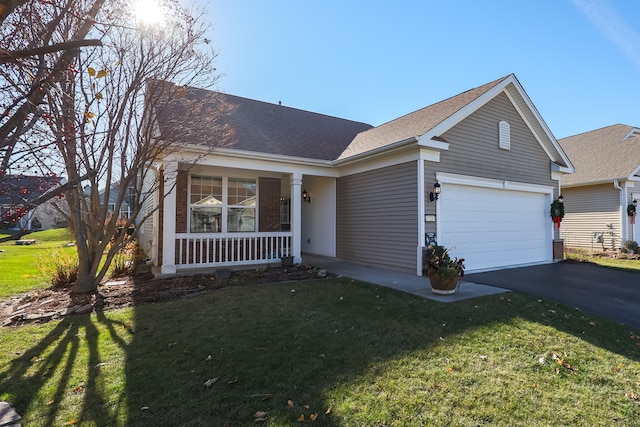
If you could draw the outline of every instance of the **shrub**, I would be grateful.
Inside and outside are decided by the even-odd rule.
[[[51,283],[53,288],[63,288],[69,286],[77,280],[79,267],[77,257],[54,249],[50,253],[43,255],[36,259],[36,264],[40,272],[45,279]]]
[[[638,246],[637,242],[630,240],[626,240],[628,241],[623,242],[622,247],[623,251],[629,253],[633,254],[637,250]]]
[[[111,277],[129,276],[135,272],[139,259],[139,254],[141,251],[136,241],[131,240],[126,243],[126,245],[114,256],[111,267]]]

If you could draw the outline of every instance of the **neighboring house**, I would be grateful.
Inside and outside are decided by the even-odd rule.
[[[360,123],[278,105],[194,88],[181,88],[180,108],[190,104],[200,110],[186,126],[190,131],[177,142],[182,148],[160,160],[158,168],[166,196],[151,225],[142,232],[141,240],[149,242],[156,274],[171,274],[193,268],[279,263],[278,257],[290,253],[298,263],[306,253],[422,274],[422,256],[427,236],[434,236],[439,244],[452,248],[452,255],[466,258],[467,269],[473,271],[553,261],[554,230],[548,208],[558,193],[561,176],[573,172],[574,168],[515,76],[512,74],[376,127]],[[233,108],[220,118],[229,132],[223,144],[203,156],[203,147],[218,145],[201,107],[223,102]],[[170,108],[155,116],[160,134],[168,134],[174,127]],[[431,199],[435,183],[439,183],[440,197]],[[197,159],[196,165],[188,170],[187,166]]]
[[[51,208],[51,200],[35,208],[30,207],[36,200],[53,188],[59,185],[58,178],[26,175],[9,175],[2,178],[2,184],[0,187],[0,221],[4,229],[20,230],[43,229],[52,228],[54,225],[53,217],[45,213],[46,210]],[[16,221],[12,221],[14,213],[22,211],[25,213]],[[38,226],[33,228],[32,221]]]
[[[562,180],[562,192],[564,197],[565,215],[561,227],[566,246],[600,249],[618,249],[625,240],[640,240],[640,230],[633,216],[628,216],[627,209],[634,200],[640,200],[640,128],[621,124],[610,126],[558,140],[560,144],[575,166],[576,173]]]
[[[107,206],[109,213],[114,214],[118,218],[128,219],[131,215],[132,211],[132,207],[128,202],[130,199],[128,193],[121,201],[120,207],[116,213],[116,207],[119,196],[119,191],[120,181],[112,184],[109,188],[107,203]],[[105,195],[107,195],[106,187],[100,191],[100,199],[101,203],[104,203]],[[127,190],[130,192],[134,191],[131,187]]]

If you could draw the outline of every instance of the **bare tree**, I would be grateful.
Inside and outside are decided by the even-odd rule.
[[[59,55],[65,57],[73,52],[71,61],[54,63],[50,71],[64,77],[46,80],[40,85],[43,95],[37,107],[42,120],[30,130],[49,137],[42,145],[52,152],[51,159],[36,159],[40,166],[63,170],[70,183],[64,193],[68,209],[61,209],[72,229],[78,250],[79,270],[78,279],[70,291],[77,293],[93,292],[108,271],[111,262],[126,242],[127,231],[130,226],[139,225],[153,213],[153,209],[142,211],[142,207],[163,182],[151,164],[163,155],[177,149],[175,143],[189,127],[176,125],[174,134],[157,135],[153,116],[180,102],[187,85],[207,88],[214,85],[218,77],[214,67],[215,54],[205,36],[207,29],[201,13],[181,6],[177,0],[166,0],[161,3],[165,13],[165,21],[158,27],[140,26],[126,0],[109,0],[96,13],[87,37],[100,40],[101,47],[86,47],[73,51],[65,51]],[[55,37],[62,41],[72,39],[84,19],[87,5],[95,6],[96,2],[69,0],[69,12],[60,20]],[[178,115],[173,108],[173,120],[189,120],[196,112],[183,109]],[[120,223],[117,214],[124,202],[130,206],[130,216]],[[116,190],[114,211],[117,215],[110,215],[109,198]],[[58,163],[43,165],[52,159]],[[142,182],[146,183],[146,191],[142,191]],[[209,114],[204,120],[215,120]]]

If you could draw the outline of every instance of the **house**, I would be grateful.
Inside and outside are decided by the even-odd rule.
[[[43,214],[46,209],[50,207],[51,202],[46,202],[34,208],[33,203],[44,194],[60,184],[58,178],[49,176],[17,175],[7,175],[2,178],[2,185],[0,185],[0,228],[4,229],[19,230],[44,229],[53,227],[52,216]]]
[[[640,240],[640,229],[635,223],[635,218],[632,214],[635,209],[633,202],[640,200],[640,128],[622,124],[621,123],[561,139],[559,143],[570,158],[576,169],[575,174],[566,177],[562,182],[562,192],[564,197],[565,215],[561,227],[566,246],[600,249],[618,249],[625,240]]]
[[[558,237],[549,215],[549,205],[558,194],[561,176],[574,172],[574,168],[513,73],[376,127],[366,124],[278,105],[194,88],[181,88],[182,99],[176,109],[191,105],[199,111],[189,123],[173,123],[171,107],[154,114],[160,136],[180,126],[188,131],[176,142],[182,149],[166,156],[157,164],[166,195],[153,221],[140,230],[142,241],[147,242],[157,275],[166,275],[190,269],[274,263],[282,255],[292,255],[297,263],[307,254],[335,257],[354,262],[422,274],[422,258],[427,239],[452,248],[452,255],[466,258],[467,270],[475,271],[527,264],[553,262],[553,237]],[[226,139],[219,145],[201,107],[223,102],[232,108],[219,119],[218,129],[225,129]]]

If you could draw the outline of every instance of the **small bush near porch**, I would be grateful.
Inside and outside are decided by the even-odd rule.
[[[343,278],[226,288],[183,300],[78,316],[58,322],[0,330],[0,399],[11,403],[24,416],[23,425],[144,426],[171,425],[208,426],[303,426],[302,419],[318,426],[585,425],[634,425],[640,417],[640,336],[630,328],[559,305],[513,293],[445,304]]]

